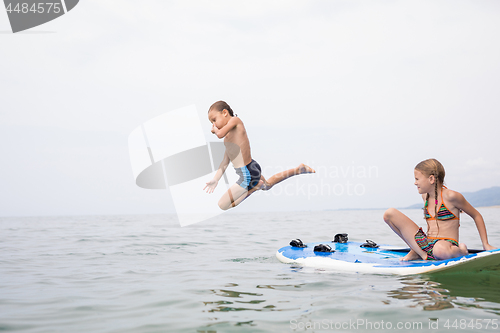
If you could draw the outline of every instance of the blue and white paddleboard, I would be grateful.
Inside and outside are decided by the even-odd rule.
[[[377,248],[371,248],[359,247],[363,243],[349,241],[345,243],[324,242],[320,243],[307,243],[305,248],[286,246],[277,251],[276,256],[281,262],[320,269],[362,273],[381,274],[393,274],[404,275],[439,272],[454,273],[467,273],[488,270],[500,269],[500,249],[472,253],[466,256],[446,260],[430,261],[419,260],[409,261],[400,261],[400,258],[406,255],[409,249],[403,249],[391,246],[381,245]],[[314,247],[320,244],[327,244],[336,252],[314,252]]]

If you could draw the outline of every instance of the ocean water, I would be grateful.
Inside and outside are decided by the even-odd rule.
[[[181,228],[173,215],[49,217],[0,217],[0,331],[33,332],[314,332],[421,331],[500,332],[500,270],[468,276],[399,276],[344,273],[304,268],[280,263],[275,257],[276,251],[297,237],[306,242],[330,241],[335,233],[347,232],[350,240],[361,241],[371,239],[379,243],[404,245],[383,222],[381,210],[337,211],[242,214],[235,211],[196,225]],[[479,208],[486,221],[491,245],[500,246],[500,208]],[[480,248],[481,244],[473,220],[463,215],[461,223],[461,240],[471,248]],[[407,214],[423,226],[422,210],[406,210]]]

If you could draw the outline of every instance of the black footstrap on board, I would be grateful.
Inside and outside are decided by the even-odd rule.
[[[366,243],[361,244],[360,247],[369,248],[377,248],[380,246],[378,245],[373,241],[371,240],[366,240]]]
[[[347,243],[348,239],[348,234],[346,233],[339,233],[334,236],[333,242],[342,243]]]
[[[325,244],[319,244],[314,247],[314,252],[335,252],[329,245]]]
[[[291,241],[290,244],[292,247],[305,248],[308,246],[304,244],[303,243],[300,239],[295,239]]]

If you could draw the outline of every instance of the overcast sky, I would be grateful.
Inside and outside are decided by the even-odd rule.
[[[174,212],[169,190],[144,190],[135,185],[127,145],[130,132],[149,119],[175,109],[194,104],[203,114],[215,100],[226,100],[246,125],[254,158],[261,164],[268,178],[273,172],[305,162],[318,170],[318,174],[296,177],[266,193],[257,193],[237,208],[240,212],[404,207],[421,201],[413,183],[413,167],[423,159],[435,157],[445,165],[447,187],[459,191],[472,191],[500,185],[499,125],[500,85],[500,2],[495,0],[368,1],[174,1],[84,0],[65,16],[25,32],[12,34],[6,12],[0,9],[0,90],[1,216],[159,213]],[[202,118],[207,133],[211,123]]]

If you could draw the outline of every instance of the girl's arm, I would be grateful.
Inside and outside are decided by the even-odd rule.
[[[231,118],[226,125],[219,129],[214,125],[213,125],[212,129],[212,133],[216,134],[219,139],[225,137],[232,129],[238,125],[241,121],[238,117],[231,117]]]
[[[213,179],[206,183],[206,185],[203,190],[207,189],[206,192],[208,193],[212,193],[215,189],[218,183],[218,182],[224,173],[230,161],[229,157],[225,151],[224,156],[224,157]]]
[[[483,217],[463,196],[463,195],[457,192],[450,191],[449,196],[449,200],[456,208],[460,209],[466,213],[473,218],[480,236],[481,241],[484,249],[487,250],[495,249],[495,247],[491,246],[488,241],[487,233]]]

